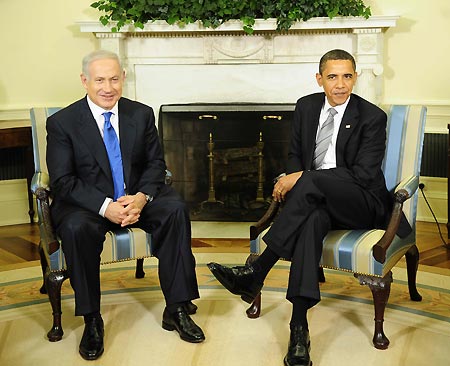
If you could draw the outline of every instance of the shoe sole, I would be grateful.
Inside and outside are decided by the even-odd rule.
[[[286,360],[286,358],[284,358],[283,362],[284,360],[284,365],[287,366],[291,366]],[[311,360],[308,365],[303,365],[306,366],[312,366],[313,364]]]
[[[192,343],[200,343],[204,341],[205,339],[206,338],[200,339],[195,339],[184,337],[179,333],[176,327],[168,323],[164,322],[162,322],[162,327],[163,329],[168,331],[172,331],[176,330],[178,333],[181,339],[187,342]]]
[[[235,295],[240,296],[243,301],[250,304],[256,299],[257,295],[253,297],[253,294],[238,292],[233,291],[227,287],[227,285],[223,282],[222,282],[220,278],[217,277],[212,269],[208,267],[212,273],[219,283],[223,284],[221,285],[231,293]]]
[[[90,356],[84,355],[80,352],[79,352],[82,358],[89,361],[95,360],[99,358],[104,352],[104,349],[103,349],[97,354],[99,355],[94,356]]]

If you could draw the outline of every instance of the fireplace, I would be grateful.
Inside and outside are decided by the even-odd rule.
[[[142,30],[126,24],[118,33],[98,22],[84,21],[79,23],[82,32],[92,32],[98,40],[98,47],[116,52],[121,58],[127,73],[124,95],[154,107],[168,165],[174,174],[174,185],[190,203],[194,218],[217,220],[215,208],[238,202],[242,203],[245,212],[237,214],[231,208],[227,214],[230,220],[251,220],[253,211],[245,207],[255,210],[269,197],[272,178],[284,170],[287,151],[287,130],[294,103],[301,96],[321,90],[315,80],[319,59],[327,51],[334,48],[342,48],[353,54],[357,61],[358,80],[354,92],[376,104],[382,100],[384,64],[388,64],[384,54],[385,30],[396,25],[397,16],[372,16],[368,19],[356,17],[316,18],[297,23],[287,32],[277,32],[275,19],[256,20],[253,36],[242,33],[242,23],[230,21],[214,30],[204,28],[198,24],[190,24],[182,28],[159,21],[148,23]],[[258,148],[260,141],[264,144],[262,201],[257,177]],[[209,171],[208,144],[214,147],[214,193],[209,190]],[[283,119],[277,120],[266,117],[281,114]],[[239,155],[250,155],[249,160],[243,161]],[[211,202],[213,194],[216,200],[224,203]],[[240,186],[247,193],[239,194]],[[258,137],[262,131],[262,142]],[[231,172],[238,164],[240,168]],[[209,217],[205,212],[210,208]]]
[[[259,219],[270,204],[274,178],[284,171],[287,158],[290,129],[294,108],[294,104],[260,104],[241,103],[237,104],[191,104],[163,105],[160,110],[158,127],[166,162],[173,175],[173,185],[186,201],[190,209],[192,220],[221,221],[254,221]]]

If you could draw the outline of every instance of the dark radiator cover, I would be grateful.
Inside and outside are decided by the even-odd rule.
[[[26,148],[19,147],[15,148],[0,149],[0,180],[4,180],[19,179],[26,178]]]
[[[444,134],[426,133],[424,137],[423,157],[422,159],[420,176],[436,177],[448,177],[447,167],[448,151],[448,135]]]

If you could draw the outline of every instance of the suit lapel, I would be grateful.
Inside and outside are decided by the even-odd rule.
[[[94,157],[105,174],[109,179],[113,179],[105,146],[96,122],[91,112],[85,98],[80,111],[78,129],[78,133],[80,137]]]
[[[342,118],[337,138],[336,145],[336,163],[338,167],[344,165],[344,159],[345,147],[349,138],[353,132],[359,122],[359,113],[357,100],[352,94],[350,97],[349,103]]]
[[[305,162],[309,162],[309,168],[307,165],[307,169],[311,169],[315,147],[317,131],[319,124],[320,115],[325,96],[325,93],[319,93],[315,99],[311,104],[311,108],[308,115],[305,116],[306,120],[310,120],[311,124],[305,128],[304,134],[305,136],[304,140],[301,144],[305,147],[303,153],[305,157]]]
[[[124,173],[125,183],[129,182],[131,171],[131,164],[133,147],[135,143],[136,137],[136,128],[135,121],[129,117],[124,104],[119,102],[119,123],[120,143]]]

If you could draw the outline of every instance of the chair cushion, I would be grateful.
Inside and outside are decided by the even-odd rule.
[[[141,258],[150,257],[152,256],[152,242],[151,235],[138,228],[124,228],[113,231],[109,231],[106,235],[103,250],[101,256],[101,264],[105,264]],[[50,270],[54,271],[66,269],[66,264],[63,252],[60,247],[57,251],[50,255]]]
[[[373,256],[372,247],[384,234],[384,230],[333,230],[328,233],[324,240],[322,257],[320,263],[322,267],[350,272],[375,276],[384,277],[415,242],[415,236],[414,232],[407,237],[402,239],[397,236],[394,239],[386,254],[386,261],[383,263],[376,261]],[[266,245],[262,238],[269,229],[265,229],[255,240],[250,241],[250,251],[254,254],[259,254],[265,249]]]

